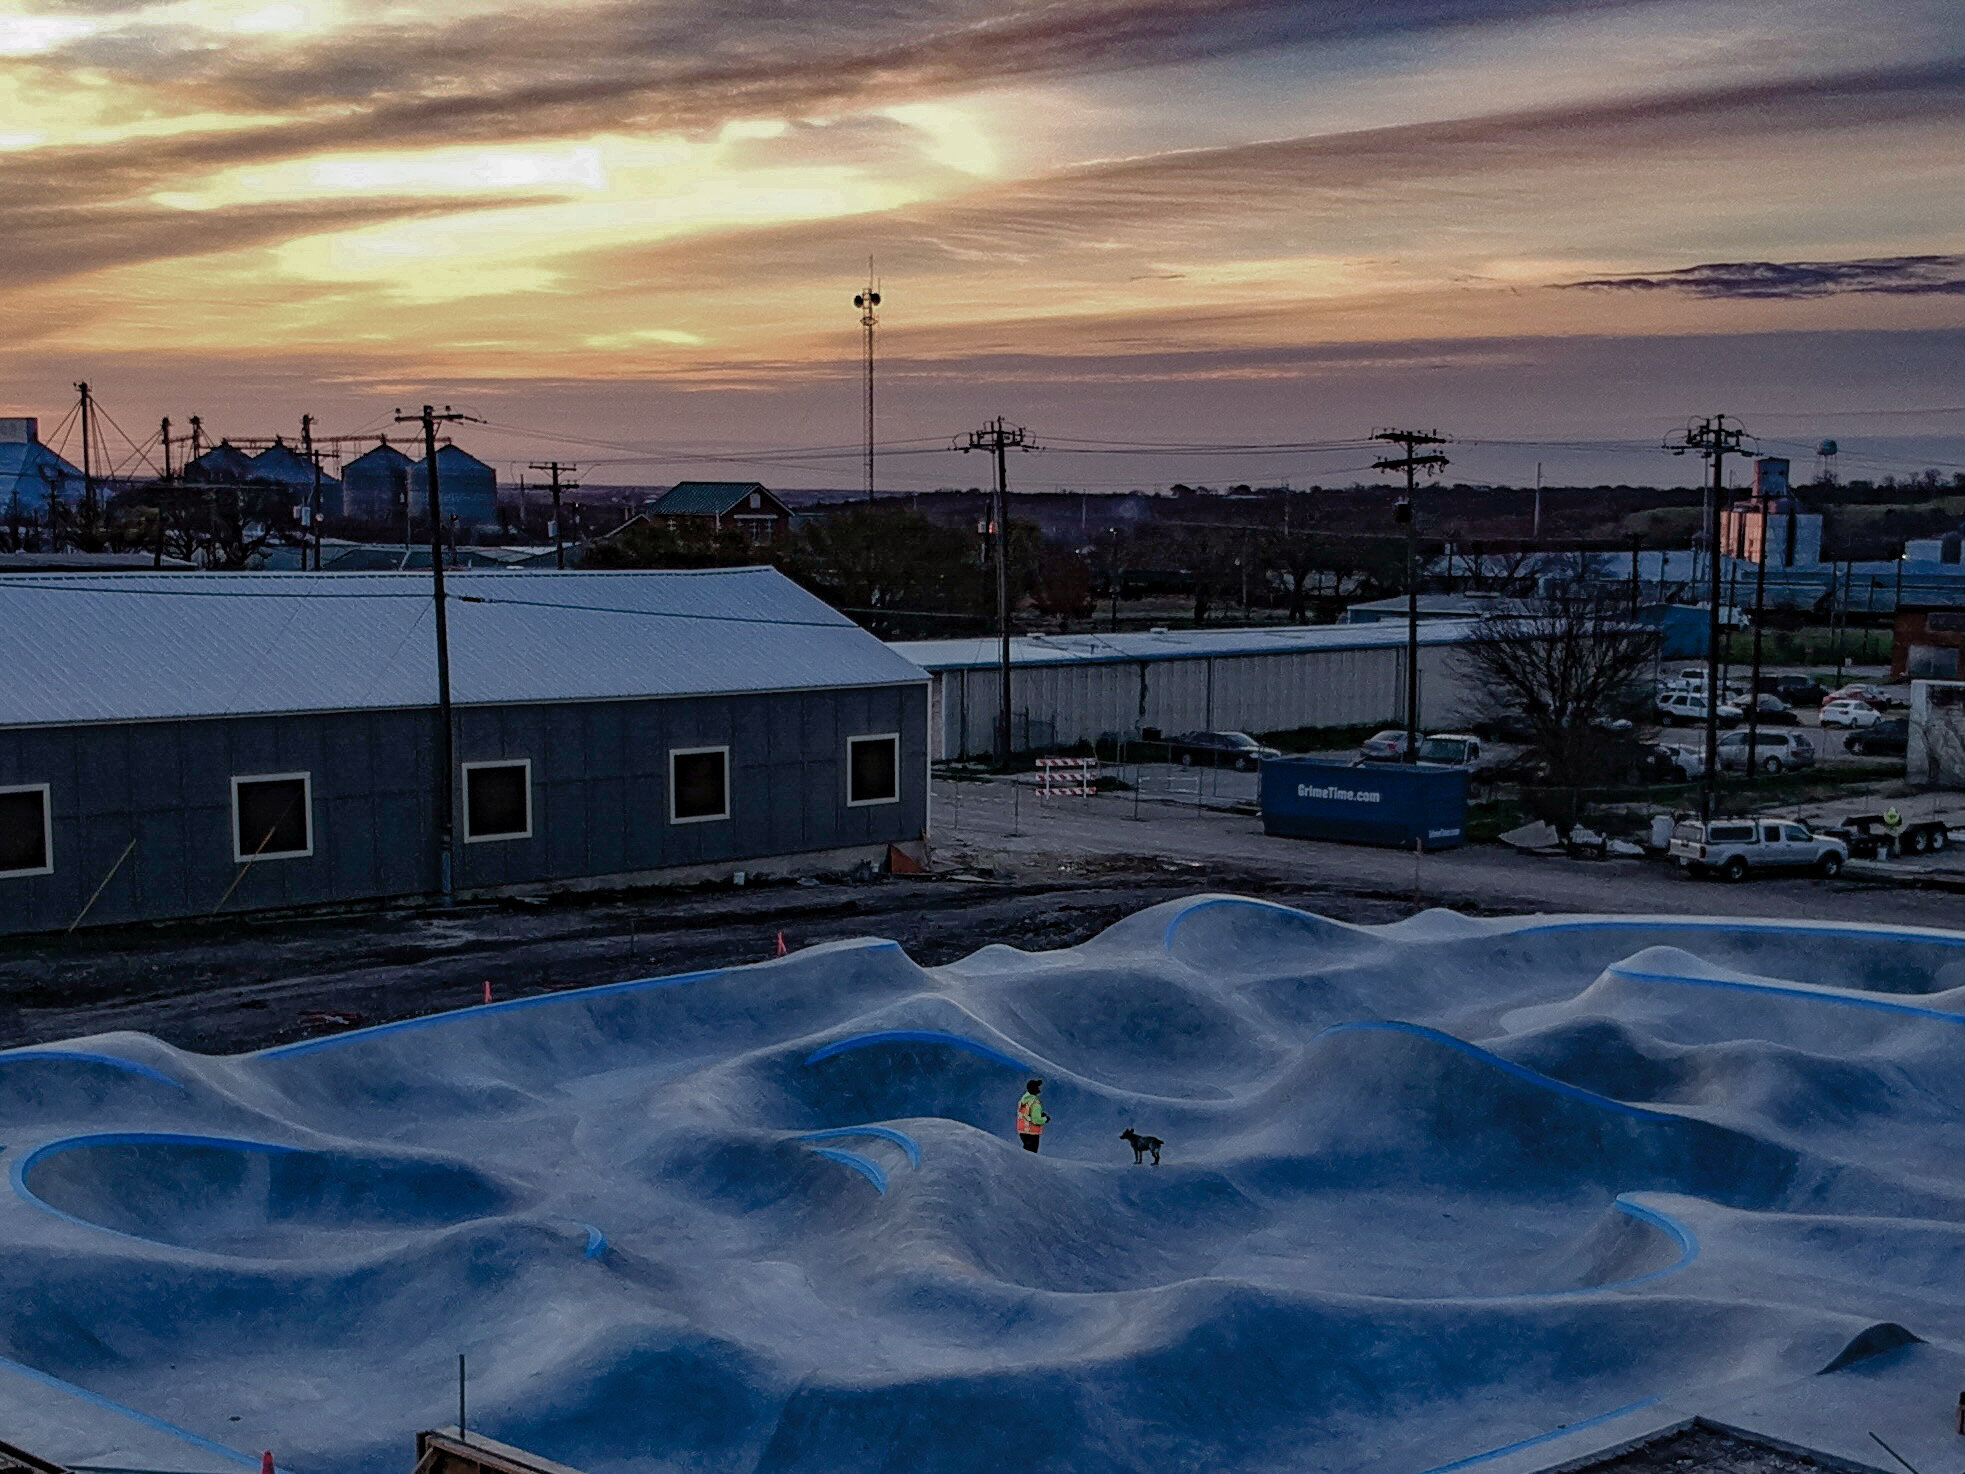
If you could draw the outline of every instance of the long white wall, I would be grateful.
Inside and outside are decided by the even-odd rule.
[[[1403,720],[1405,650],[1389,647],[1013,666],[1012,703],[1020,742],[1026,717],[1042,737],[1062,747],[1111,735],[1134,737],[1149,726],[1169,735],[1190,730],[1223,729],[1257,732],[1308,726],[1338,726]],[[982,755],[993,751],[1001,678],[995,667],[933,671],[930,720],[931,759]],[[1453,647],[1430,646],[1420,649],[1421,726],[1434,729],[1460,721],[1468,705],[1465,684],[1453,673]]]

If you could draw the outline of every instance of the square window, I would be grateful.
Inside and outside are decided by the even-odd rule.
[[[728,747],[671,750],[671,823],[682,823],[727,819],[729,815],[728,768]]]
[[[467,843],[495,840],[525,839],[531,837],[530,786],[530,760],[469,763],[463,765],[465,793],[465,839]]]
[[[848,745],[848,806],[859,806],[897,802],[899,797],[899,744],[898,733],[849,738]]]
[[[233,777],[235,862],[304,857],[312,854],[310,776],[306,773]]]
[[[0,877],[21,877],[51,873],[53,869],[48,785],[0,789]]]

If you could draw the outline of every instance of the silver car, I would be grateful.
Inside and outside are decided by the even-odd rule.
[[[1818,757],[1814,745],[1800,731],[1760,731],[1755,732],[1735,731],[1722,734],[1717,743],[1718,760],[1722,770],[1745,770],[1749,767],[1771,774],[1814,766]]]

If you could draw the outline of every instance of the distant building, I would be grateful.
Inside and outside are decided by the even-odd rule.
[[[717,532],[729,527],[743,532],[753,546],[768,546],[784,542],[789,536],[793,515],[789,507],[759,482],[684,481],[644,505],[641,513],[653,522],[665,522],[676,529],[706,521]]]
[[[254,481],[278,486],[293,492],[293,504],[298,507],[310,506],[315,484],[315,467],[299,452],[276,438],[275,443],[250,459],[250,475]],[[320,477],[320,511],[323,518],[339,519],[342,515],[342,488],[339,480],[323,473]]]
[[[454,516],[459,527],[472,530],[498,527],[498,482],[492,467],[454,445],[439,447],[437,457],[442,513],[446,523]],[[428,516],[427,467],[422,459],[412,459],[408,473],[408,488],[414,516]]]
[[[1902,556],[1906,561],[1947,565],[1961,565],[1961,552],[1965,550],[1965,530],[1956,530],[1937,537],[1909,540],[1905,544]]]
[[[361,523],[400,525],[403,519],[412,463],[410,458],[388,442],[385,436],[376,447],[342,466],[344,516]]]
[[[1754,564],[1765,561],[1770,568],[1813,568],[1822,564],[1823,516],[1805,512],[1789,493],[1789,462],[1782,458],[1763,458],[1755,462],[1755,487],[1752,496],[1721,509],[1721,548],[1724,556]]]
[[[38,440],[38,419],[34,417],[0,418],[0,521],[14,516],[45,515],[50,496],[68,504],[81,501],[84,487],[84,472]]]
[[[1955,601],[1944,603],[1902,603],[1896,610],[1893,627],[1892,678],[1922,678],[1955,679],[1965,671],[1965,594]]]
[[[183,480],[188,483],[202,484],[241,485],[253,480],[253,460],[227,440],[189,461],[183,468]]]

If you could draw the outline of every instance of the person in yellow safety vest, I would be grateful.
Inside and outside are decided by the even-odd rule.
[[[1893,806],[1883,815],[1883,823],[1893,854],[1898,851],[1903,822],[1901,815]]]
[[[1043,1129],[1050,1119],[1039,1098],[1043,1083],[1041,1079],[1027,1080],[1027,1087],[1017,1106],[1017,1132],[1024,1149],[1033,1153],[1038,1152]]]

